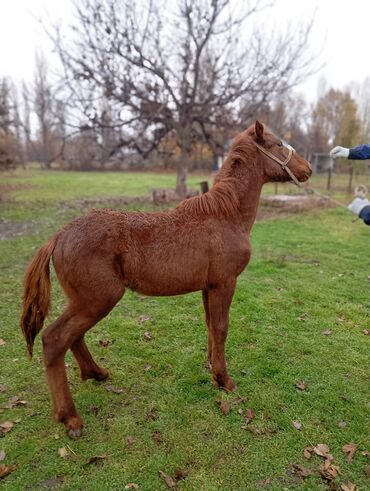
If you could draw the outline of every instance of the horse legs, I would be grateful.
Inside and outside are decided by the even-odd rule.
[[[96,365],[86,347],[83,340],[84,333],[110,312],[115,304],[122,295],[123,291],[116,293],[116,298],[110,299],[105,307],[98,303],[89,307],[70,307],[52,324],[45,330],[42,337],[43,341],[43,348],[47,379],[52,399],[54,417],[58,422],[63,422],[70,437],[76,438],[82,435],[83,421],[75,407],[68,384],[64,361],[66,351],[73,346],[75,355],[83,362],[82,374],[91,374],[92,362],[98,370],[95,374],[106,375],[105,371]]]
[[[208,293],[207,289],[202,291],[202,296],[205,314],[205,321],[207,326],[208,332],[208,368],[211,368],[212,364],[212,343],[213,345],[212,333],[210,329],[210,321],[209,306]]]
[[[86,380],[92,378],[98,381],[102,381],[108,378],[108,371],[104,368],[99,366],[94,360],[87,346],[83,335],[80,338],[71,345],[71,349],[79,365],[81,373],[81,379]]]
[[[211,342],[211,358],[213,379],[218,386],[227,390],[232,390],[236,387],[232,379],[228,376],[224,352],[228,329],[228,324],[229,310],[235,289],[235,280],[228,283],[212,288],[208,290],[209,323],[209,327]]]

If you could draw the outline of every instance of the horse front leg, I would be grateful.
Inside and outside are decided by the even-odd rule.
[[[227,371],[225,356],[225,344],[228,332],[229,310],[235,289],[236,280],[234,280],[219,286],[208,289],[209,326],[210,336],[212,340],[211,359],[213,379],[218,386],[229,391],[235,389],[235,384],[228,374]]]
[[[210,327],[210,321],[209,306],[208,293],[207,289],[202,291],[202,296],[205,314],[205,320],[208,332],[208,353],[207,368],[211,370],[212,364],[212,352],[213,338],[212,333]]]

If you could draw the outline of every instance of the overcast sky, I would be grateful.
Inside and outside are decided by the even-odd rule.
[[[276,29],[286,29],[289,23],[306,22],[315,15],[315,24],[310,40],[313,52],[320,53],[322,62],[326,63],[323,69],[299,88],[311,100],[316,98],[319,77],[325,77],[329,86],[343,88],[352,81],[360,83],[370,74],[370,68],[368,48],[370,43],[369,36],[370,1],[362,0],[353,0],[344,2],[329,0],[275,0],[275,6],[265,10],[259,18],[267,25],[274,25]],[[35,51],[41,49],[52,60],[50,43],[39,22],[40,17],[47,26],[52,21],[61,20],[63,24],[71,23],[73,8],[72,0],[1,0],[0,29],[0,76],[8,75],[17,81],[32,79],[33,73]]]

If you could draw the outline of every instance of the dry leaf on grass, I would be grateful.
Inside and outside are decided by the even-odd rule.
[[[0,464],[0,479],[8,475],[15,470],[15,466],[11,466],[2,464]]]
[[[165,482],[168,488],[175,488],[176,486],[176,481],[170,476],[166,474],[162,471],[160,470],[159,472],[160,476]]]
[[[180,468],[177,468],[175,472],[175,477],[176,481],[183,480],[188,476],[188,471],[184,469]]]
[[[299,382],[295,384],[295,387],[298,389],[303,391],[307,389],[307,384],[303,381],[301,382]]]
[[[126,487],[123,489],[130,490],[137,490],[139,489],[139,485],[135,483],[128,483],[128,484],[124,486]]]
[[[340,490],[343,491],[355,491],[357,490],[357,486],[355,484],[351,483],[342,483],[340,487]]]
[[[348,424],[344,421],[339,421],[338,423],[338,427],[341,428],[345,428],[347,425]]]
[[[6,421],[2,423],[1,422],[0,427],[2,432],[5,433],[10,432],[14,425],[14,423],[10,421]]]
[[[151,341],[152,339],[152,335],[151,333],[147,331],[148,332],[144,332],[143,337],[144,340],[147,341]]]
[[[2,393],[6,391],[6,386],[2,384],[0,384],[0,393]]]
[[[254,415],[254,410],[252,408],[248,408],[246,411],[245,421],[247,425],[253,419],[255,414]]]
[[[0,347],[3,346],[7,345],[6,344],[6,341],[2,339],[0,339]]]
[[[150,316],[143,314],[139,316],[138,321],[141,323],[143,323],[150,320]]]
[[[364,335],[370,335],[370,329],[365,329],[362,331]]]
[[[366,465],[364,469],[364,472],[366,476],[370,478],[370,465]]]
[[[156,443],[163,443],[163,437],[161,432],[159,431],[154,431],[151,436],[153,441]]]
[[[120,394],[124,392],[124,389],[120,388],[116,388],[110,385],[106,386],[105,385],[105,389],[108,391],[118,394]]]
[[[301,430],[302,426],[302,423],[300,421],[296,420],[297,421],[293,421],[293,425],[297,430]]]
[[[316,455],[320,456],[330,461],[334,460],[333,459],[333,457],[330,453],[330,450],[328,446],[325,444],[317,444],[313,449]]]
[[[109,340],[105,339],[101,339],[100,341],[99,339],[99,345],[103,347],[107,347],[113,343]]]
[[[18,396],[15,396],[11,398],[9,402],[9,408],[13,408],[17,406],[26,405],[28,401],[20,399]]]
[[[64,458],[69,455],[69,454],[68,450],[64,447],[62,447],[58,449],[58,453],[61,458]]]
[[[292,469],[292,473],[300,477],[306,477],[311,475],[312,473],[312,471],[298,464],[293,464]]]
[[[156,409],[155,408],[151,408],[148,412],[146,418],[148,419],[146,420],[154,421],[158,419],[159,417]]]
[[[322,333],[323,335],[328,336],[332,335],[332,330],[330,329],[329,329],[322,331]]]
[[[313,451],[313,447],[305,447],[304,452],[304,457],[308,460],[310,460],[312,456]]]
[[[327,480],[330,481],[334,479],[339,475],[341,474],[341,470],[340,470],[339,466],[334,465],[331,460],[325,460],[325,462],[319,467],[319,471],[322,477]]]
[[[100,454],[102,455],[94,456],[90,457],[88,461],[84,464],[85,466],[93,464],[97,465],[101,465],[103,462],[107,457],[107,455],[105,454]]]
[[[5,458],[6,454],[2,449],[0,452],[0,461],[3,461]]]
[[[358,445],[353,443],[349,443],[351,444],[344,445],[342,448],[342,450],[347,456],[348,462],[352,462],[354,455],[357,449]]]
[[[230,403],[227,401],[223,400],[219,402],[221,412],[225,415],[229,414],[230,410]]]

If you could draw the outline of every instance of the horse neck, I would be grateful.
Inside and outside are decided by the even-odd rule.
[[[256,217],[262,188],[264,181],[260,166],[255,163],[253,158],[253,161],[243,162],[237,166],[233,166],[227,159],[224,164],[224,169],[221,169],[220,173],[215,182],[218,183],[227,182],[231,183],[238,202],[238,209],[237,218],[239,225],[243,232],[249,233],[252,227]]]

